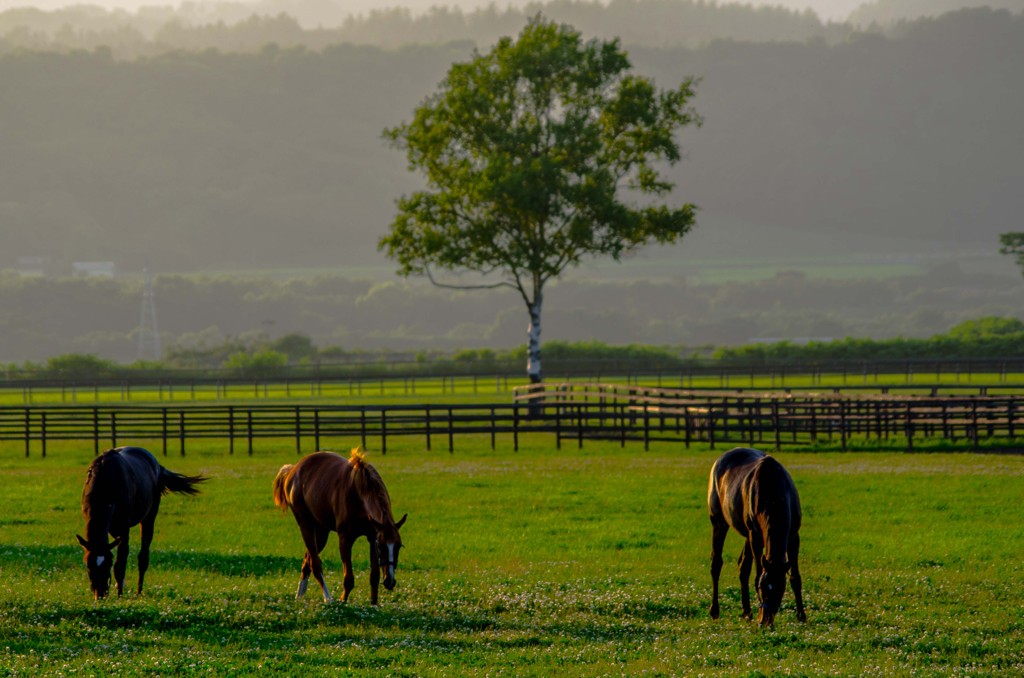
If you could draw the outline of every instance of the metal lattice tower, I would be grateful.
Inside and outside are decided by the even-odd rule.
[[[157,323],[156,307],[150,270],[147,265],[144,269],[144,280],[141,316],[138,329],[137,352],[137,360],[141,361],[148,360],[159,361],[161,357],[161,346]]]

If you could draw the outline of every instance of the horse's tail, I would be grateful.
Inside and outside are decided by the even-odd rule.
[[[197,484],[209,479],[201,475],[193,476],[188,476],[173,472],[161,466],[159,480],[161,493],[164,494],[171,492],[192,495],[198,494]]]
[[[273,496],[275,504],[283,510],[287,510],[290,506],[288,495],[286,488],[286,478],[294,466],[291,464],[284,464],[276,475],[273,482]]]

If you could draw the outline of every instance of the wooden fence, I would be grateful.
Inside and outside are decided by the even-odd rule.
[[[517,388],[515,403],[480,405],[390,405],[368,406],[289,405],[247,406],[142,406],[120,405],[1,407],[0,412],[0,441],[23,441],[26,457],[36,448],[44,457],[49,443],[66,440],[91,442],[95,453],[118,444],[158,443],[165,456],[172,448],[184,455],[189,442],[199,440],[224,440],[227,453],[241,446],[251,455],[256,439],[290,440],[297,454],[321,448],[322,442],[344,439],[344,445],[358,444],[387,454],[389,440],[399,436],[421,438],[426,450],[440,444],[454,452],[456,436],[488,436],[493,450],[498,436],[511,436],[513,449],[518,449],[521,434],[553,433],[557,447],[567,440],[582,446],[585,440],[642,441],[646,450],[652,442],[722,445],[740,444],[778,449],[788,446],[806,446],[828,442],[846,449],[873,440],[890,440],[911,450],[922,440],[940,438],[971,448],[987,437],[1013,439],[1024,431],[1024,396],[905,396],[688,391],[601,384],[564,383]]]
[[[702,442],[757,445],[779,449],[786,445],[803,446],[827,441],[838,442],[843,450],[853,441],[902,439],[909,452],[923,439],[941,439],[975,448],[982,438],[1014,438],[1024,432],[1024,395],[934,395],[923,396],[845,393],[837,389],[830,392],[751,392],[669,389],[610,384],[569,382],[540,384],[515,388],[515,402],[542,407],[545,412],[562,412],[561,431],[576,430],[579,439],[618,437],[624,440],[641,436],[647,446],[651,441]],[[610,412],[625,412],[628,416],[607,426],[603,418]],[[574,425],[566,422],[565,416],[578,418]]]

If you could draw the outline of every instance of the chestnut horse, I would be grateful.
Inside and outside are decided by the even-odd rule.
[[[139,575],[137,593],[142,594],[144,577],[149,563],[149,551],[162,494],[173,492],[193,495],[199,493],[194,485],[207,479],[201,476],[191,477],[172,472],[161,466],[150,452],[138,447],[121,447],[108,450],[94,459],[88,469],[82,496],[82,506],[86,536],[75,535],[85,551],[85,559],[94,599],[104,598],[108,593],[112,565],[118,596],[122,595],[129,548],[129,529],[141,523],[141,544],[138,560]],[[116,546],[118,551],[115,562],[112,551]],[[112,542],[107,541],[108,534],[114,538]]]
[[[354,584],[351,558],[353,543],[364,535],[370,543],[370,564],[371,604],[377,605],[381,566],[385,571],[384,587],[390,591],[396,586],[395,572],[402,543],[399,532],[408,515],[395,522],[388,492],[378,472],[366,461],[358,447],[352,451],[348,460],[334,452],[316,452],[304,458],[294,465],[286,464],[278,472],[273,483],[274,503],[283,510],[290,508],[298,524],[306,548],[296,597],[301,598],[305,593],[311,572],[320,585],[325,602],[333,600],[324,580],[320,555],[331,531],[337,531],[344,572],[342,601],[347,601]]]
[[[785,590],[785,577],[788,570],[796,604],[797,620],[806,622],[798,560],[801,511],[797,490],[789,474],[777,460],[758,450],[747,448],[736,448],[723,454],[713,465],[710,473],[708,493],[708,505],[712,529],[712,550],[711,569],[713,588],[710,616],[716,620],[719,616],[718,583],[722,565],[722,548],[730,526],[746,539],[739,561],[743,618],[751,618],[749,576],[752,564],[756,567],[756,589],[760,602],[759,624],[765,626],[773,623]]]

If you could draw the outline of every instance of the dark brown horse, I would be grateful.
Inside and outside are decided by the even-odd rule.
[[[760,602],[759,623],[763,626],[772,624],[785,590],[785,578],[788,570],[795,598],[798,621],[806,621],[798,561],[801,510],[797,490],[789,474],[778,461],[758,450],[747,448],[736,448],[723,454],[712,467],[709,480],[708,505],[712,528],[712,549],[711,570],[713,586],[711,618],[719,618],[718,585],[722,564],[722,548],[730,526],[747,540],[738,560],[744,618],[751,618],[749,576],[752,564],[756,567],[756,589]]]
[[[121,447],[109,450],[94,459],[88,469],[82,496],[82,510],[85,521],[86,537],[76,535],[85,552],[85,560],[94,597],[98,599],[106,596],[109,590],[112,565],[118,594],[122,596],[129,546],[129,529],[141,523],[141,544],[138,560],[139,575],[137,593],[142,594],[144,577],[149,563],[149,551],[162,494],[169,492],[196,494],[195,485],[207,479],[201,476],[190,477],[172,472],[161,466],[149,451],[136,447]],[[115,546],[117,550],[116,560],[112,557]],[[108,544],[108,534],[115,539]]]
[[[326,602],[330,602],[332,598],[324,581],[320,555],[332,530],[338,532],[340,552],[344,570],[343,601],[347,601],[354,584],[351,557],[353,543],[364,535],[370,543],[370,562],[371,604],[377,605],[381,566],[385,571],[384,587],[390,591],[396,586],[395,573],[402,544],[399,532],[408,515],[395,522],[387,489],[375,468],[366,462],[363,454],[356,447],[348,460],[333,452],[319,452],[311,454],[294,465],[284,465],[276,475],[273,485],[274,502],[283,510],[290,508],[299,526],[306,549],[302,565],[302,576],[298,585],[297,599],[305,594],[311,572],[320,585]]]

